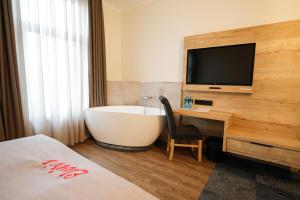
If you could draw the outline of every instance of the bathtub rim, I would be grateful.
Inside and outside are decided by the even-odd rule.
[[[87,108],[84,111],[84,115],[86,115],[86,112],[95,112],[112,113],[125,114],[136,115],[140,116],[140,115],[152,117],[164,117],[166,116],[165,111],[166,110],[155,107],[142,106],[132,105],[114,105],[110,106],[103,106]],[[105,110],[99,110],[97,109],[106,108],[110,108],[108,107],[115,108],[121,107],[136,108],[148,108],[156,110],[160,113],[156,114],[152,114],[136,113],[124,112],[120,112]],[[162,110],[162,114],[161,112]]]

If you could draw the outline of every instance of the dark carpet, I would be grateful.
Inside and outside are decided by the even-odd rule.
[[[232,157],[227,157],[224,162],[217,163],[214,171],[210,177],[203,191],[200,196],[199,200],[300,200],[300,188],[299,173],[297,174],[291,173],[289,170],[252,161],[244,159]]]

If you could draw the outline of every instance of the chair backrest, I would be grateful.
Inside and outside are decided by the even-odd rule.
[[[163,96],[160,96],[159,99],[163,105],[165,110],[166,116],[168,127],[168,131],[171,136],[175,133],[176,127],[175,118],[170,104],[167,98]]]

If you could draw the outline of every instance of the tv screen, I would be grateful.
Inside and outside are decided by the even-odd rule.
[[[188,50],[187,55],[187,67],[186,84],[197,84],[220,85],[240,85],[251,86],[253,79],[253,74],[255,51],[255,43],[251,43],[249,44],[243,44],[227,46],[213,47],[209,48],[193,49]]]

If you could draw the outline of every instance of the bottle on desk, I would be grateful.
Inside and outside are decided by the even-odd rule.
[[[193,100],[192,97],[188,96],[184,98],[184,103],[183,108],[186,109],[191,109],[193,104]]]

